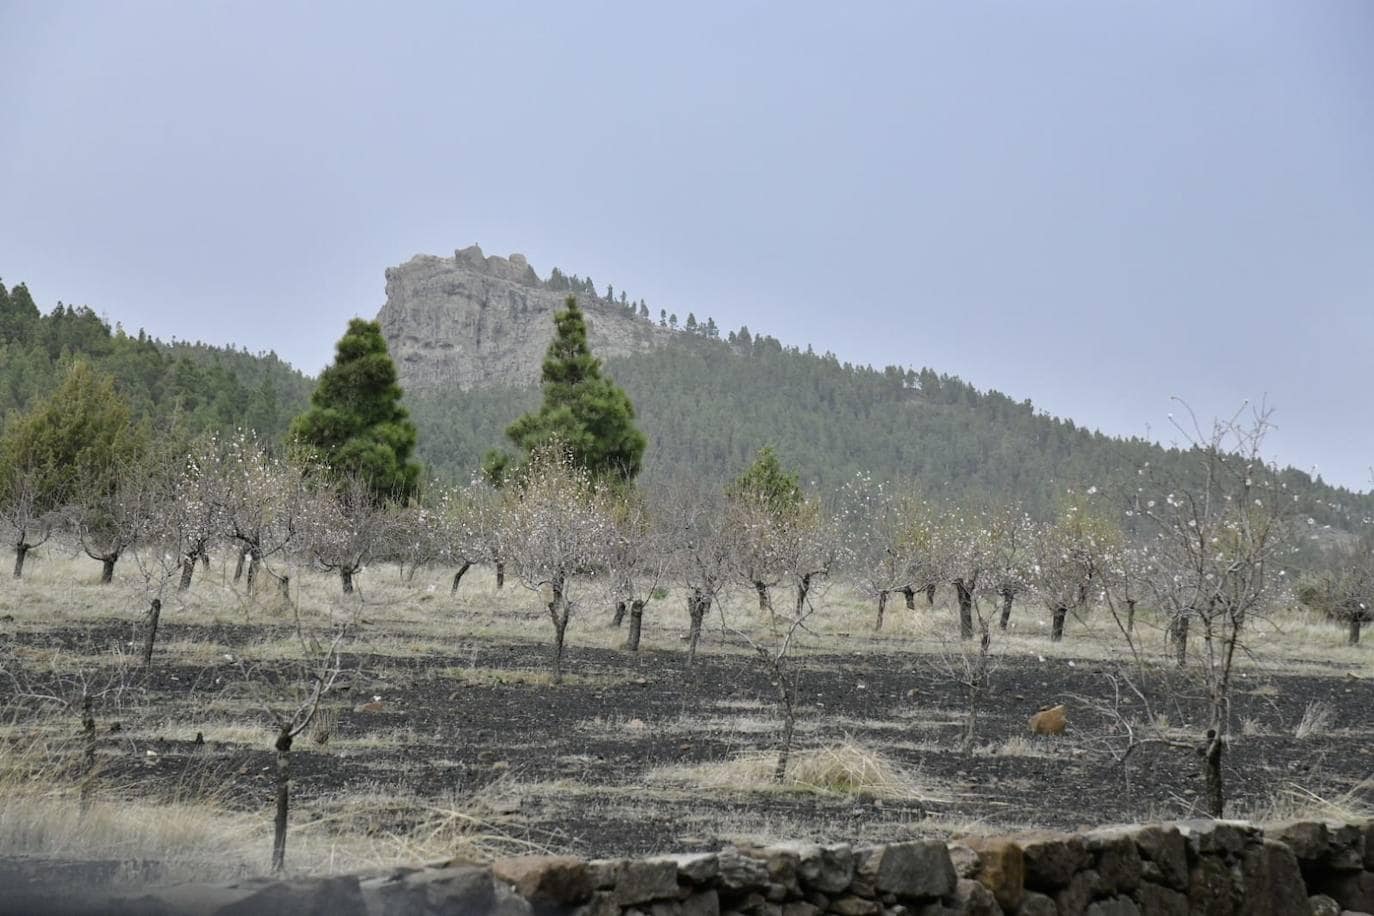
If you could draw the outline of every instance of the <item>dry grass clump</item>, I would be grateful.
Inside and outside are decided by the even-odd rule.
[[[1248,810],[1244,809],[1231,812],[1229,816],[1261,823],[1277,823],[1301,820],[1325,820],[1354,823],[1374,818],[1374,777],[1370,777],[1340,793],[1327,797],[1294,783],[1284,785],[1264,802]]]
[[[895,800],[920,799],[926,797],[915,780],[896,764],[879,752],[849,739],[838,743],[793,751],[784,780],[780,783],[775,780],[776,752],[750,752],[729,760],[696,765],[661,768],[649,777],[664,782],[721,790],[769,791],[779,790],[838,795],[856,795]]]
[[[981,748],[980,752],[989,756],[1008,756],[1050,758],[1065,756],[1047,740],[1033,738],[1021,735],[1007,737],[1002,743],[992,743]]]
[[[125,864],[128,880],[172,882],[220,881],[267,873],[272,845],[272,812],[266,807],[257,812],[230,811],[209,780],[185,780],[170,799],[139,797],[135,787],[99,783],[85,803],[80,797],[80,742],[34,734],[27,741],[16,738],[0,741],[0,855],[58,859],[66,861],[117,861]],[[340,795],[295,807],[289,831],[287,865],[292,873],[323,874],[464,856],[473,860],[548,849],[525,838],[500,815],[499,790],[489,786],[477,797],[428,800],[390,790]]]
[[[1329,702],[1319,700],[1309,702],[1294,732],[1295,739],[1301,740],[1325,734],[1329,729],[1335,714],[1333,706]]]

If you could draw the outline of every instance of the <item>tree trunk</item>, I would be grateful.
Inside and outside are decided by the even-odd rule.
[[[244,546],[239,549],[234,574],[233,581],[236,585],[240,581],[244,573],[245,560],[250,551],[249,547]]]
[[[802,576],[797,588],[796,617],[802,617],[804,610],[806,601],[808,597],[812,580],[812,573],[807,573]]]
[[[874,630],[881,630],[884,622],[885,610],[888,598],[888,590],[879,590],[878,597],[877,615]]]
[[[183,592],[188,591],[191,586],[194,572],[197,560],[196,554],[191,553],[184,556],[181,563],[181,575],[178,587],[178,591]]]
[[[281,598],[288,603],[290,602],[290,584],[291,580],[289,575],[282,575],[278,581]],[[348,584],[351,591],[351,576]]]
[[[979,709],[979,703],[976,692],[971,692],[963,732],[961,738],[961,752],[967,756],[973,752]]]
[[[1000,629],[1006,631],[1008,627],[1014,600],[1014,592],[1010,589],[1004,589],[1002,592],[1003,601],[999,623]]]
[[[504,561],[497,560],[495,564],[496,587],[498,590],[503,588],[505,579],[505,566]]]
[[[148,612],[147,631],[145,639],[143,654],[143,665],[145,669],[149,669],[151,665],[157,632],[160,620],[160,615],[162,604],[160,598],[153,598]]]
[[[1127,633],[1133,633],[1136,607],[1136,599],[1132,598],[1126,598],[1127,612]]]
[[[454,574],[451,589],[451,594],[456,594],[462,579],[471,566],[471,562],[464,562]]]
[[[936,586],[933,582],[926,586],[925,590],[928,606],[933,607],[935,599],[936,590]]]
[[[1206,735],[1206,742],[1197,749],[1202,762],[1209,816],[1220,819],[1224,815],[1225,801],[1223,778],[1221,766],[1224,742],[1215,729],[1209,729]]]
[[[1061,605],[1056,607],[1053,613],[1052,633],[1051,637],[1053,642],[1057,642],[1062,640],[1065,623],[1068,611],[1067,607]]]
[[[29,545],[21,540],[15,547],[15,560],[13,570],[13,578],[18,579],[22,577],[23,570],[28,551],[31,549]]]
[[[694,664],[697,648],[704,618],[710,607],[710,600],[701,594],[700,589],[694,589],[693,595],[688,598],[688,606],[690,621],[688,656],[688,668]]]
[[[118,554],[111,554],[101,557],[102,570],[99,582],[103,585],[112,583],[115,565],[118,558]]]
[[[1172,626],[1172,636],[1175,648],[1177,667],[1181,668],[1185,667],[1187,658],[1187,646],[1190,621],[1186,614],[1180,614],[1175,620]]]
[[[760,581],[755,581],[754,584],[758,599],[759,611],[771,611],[772,608],[767,585]]]
[[[555,631],[552,661],[552,683],[556,685],[562,683],[562,660],[565,634],[568,621],[568,614],[563,591],[563,580],[559,578],[551,583],[552,597],[548,607]]]
[[[973,601],[972,594],[962,579],[955,581],[959,611],[960,635],[964,640],[972,639],[974,634],[973,615],[972,605]]]
[[[203,571],[208,573],[210,568],[210,558],[207,550],[203,549],[199,551],[199,557]]]
[[[1355,645],[1359,643],[1361,637],[1362,617],[1359,613],[1351,615],[1349,622],[1348,639],[1348,645]]]
[[[645,606],[644,601],[636,600],[631,603],[630,616],[630,625],[625,648],[634,653],[639,650],[642,628],[642,619]]]
[[[915,589],[910,586],[906,586],[901,590],[904,597],[906,610],[915,610]]]
[[[353,570],[347,567],[340,567],[339,571],[342,585],[343,594],[352,594],[354,591],[353,574]]]
[[[255,548],[249,550],[249,560],[246,578],[246,589],[249,595],[254,593],[257,574],[260,563],[260,552]]]
[[[790,757],[790,751],[795,729],[795,713],[789,690],[785,684],[785,676],[779,670],[778,675],[783,698],[784,725],[781,745],[774,775],[775,782],[780,784],[784,782]]]
[[[96,725],[93,713],[93,701],[91,696],[85,695],[82,702],[82,723],[84,772],[80,792],[80,809],[83,814],[88,811],[94,787],[97,748]]]
[[[611,625],[616,628],[622,627],[627,611],[627,605],[625,601],[621,600],[616,602],[613,618]]]
[[[284,869],[284,862],[289,808],[290,770],[290,756],[293,740],[288,724],[280,728],[275,744],[276,756],[276,806],[274,822],[274,839],[271,870],[275,874],[280,874]]]

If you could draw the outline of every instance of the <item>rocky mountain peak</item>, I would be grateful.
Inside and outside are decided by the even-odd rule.
[[[554,332],[552,314],[563,306],[567,292],[549,289],[523,255],[486,256],[476,244],[455,251],[452,259],[422,254],[386,271],[386,302],[377,315],[397,367],[403,389],[417,393],[455,388],[467,389],[537,384],[542,360]],[[578,295],[579,303],[587,315],[590,344],[597,355],[605,358],[645,351],[667,343],[673,333],[645,319],[634,317],[619,305],[594,296]]]

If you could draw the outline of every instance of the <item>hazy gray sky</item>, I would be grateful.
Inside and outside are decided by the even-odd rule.
[[[308,371],[322,367],[347,317],[374,314],[384,299],[383,269],[420,252],[442,254],[477,241],[490,253],[525,252],[541,274],[556,264],[676,312],[763,331],[858,362],[930,365],[1112,433],[1166,433],[1171,394],[1210,414],[1266,394],[1278,409],[1277,457],[1365,489],[1374,446],[1374,10],[1371,0],[1064,2],[567,4],[122,3],[0,0],[0,277],[27,281],[44,307],[61,297],[158,334],[274,349]]]

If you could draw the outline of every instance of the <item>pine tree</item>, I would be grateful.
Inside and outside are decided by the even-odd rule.
[[[0,442],[0,482],[8,482],[21,475],[29,480],[39,512],[54,511],[81,493],[96,493],[113,484],[115,477],[142,454],[146,440],[143,431],[131,424],[129,404],[116,392],[114,378],[93,368],[83,360],[74,363],[53,395],[11,424]]]
[[[11,291],[6,291],[4,286],[0,283],[0,344],[11,342],[27,342],[31,338],[40,318],[40,313],[25,284],[21,282]]]
[[[319,458],[336,474],[360,474],[378,500],[392,499],[405,500],[416,491],[421,467],[410,459],[417,440],[417,431],[400,401],[402,392],[378,322],[353,319],[337,345],[335,362],[322,372],[308,409],[293,421],[292,432],[297,442],[315,450]]]
[[[576,463],[598,477],[614,477],[630,481],[639,473],[647,440],[635,425],[635,411],[626,393],[610,379],[602,375],[600,361],[590,352],[584,315],[574,297],[567,298],[565,308],[554,315],[556,331],[542,366],[543,405],[536,411],[518,418],[507,430],[508,438],[528,454],[552,442],[562,443]]]
[[[729,497],[752,501],[778,516],[784,516],[797,512],[804,500],[798,476],[785,470],[772,447],[766,445],[759,450],[750,466],[730,485],[728,492]]]

